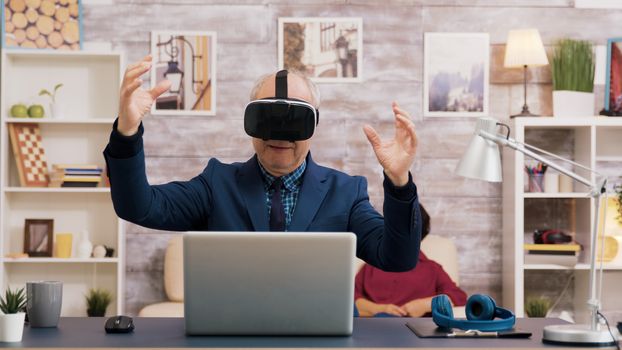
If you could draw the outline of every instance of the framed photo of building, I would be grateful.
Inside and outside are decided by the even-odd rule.
[[[363,31],[362,18],[321,18],[313,17],[301,18],[286,17],[278,19],[278,63],[279,69],[297,70],[307,74],[314,82],[360,82],[362,77],[363,47]]]
[[[489,35],[485,33],[425,33],[424,44],[424,89],[423,104],[425,117],[478,117],[487,116],[489,111]]]
[[[604,110],[607,115],[616,116],[622,116],[622,38],[612,38],[608,40],[607,51],[606,81]]]
[[[217,39],[216,32],[178,31],[154,31],[151,35],[151,51],[153,59],[151,74],[151,86],[153,87],[165,79],[171,82],[169,90],[157,98],[152,108],[152,114],[161,115],[186,115],[207,116],[216,115],[216,61]]]
[[[26,253],[31,257],[52,257],[53,245],[53,219],[25,219],[24,253]]]
[[[2,43],[4,48],[54,49],[65,50],[80,50],[82,46],[82,24],[81,19],[82,9],[81,0],[46,0],[42,1],[2,0],[3,12]]]

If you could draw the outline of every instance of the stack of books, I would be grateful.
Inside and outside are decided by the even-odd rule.
[[[581,249],[581,245],[574,243],[569,243],[567,244],[524,244],[525,256],[525,264],[550,264],[573,267],[578,263],[578,255]]]
[[[52,173],[50,176],[50,187],[97,187],[102,180],[102,169],[96,165],[86,164],[52,164]]]

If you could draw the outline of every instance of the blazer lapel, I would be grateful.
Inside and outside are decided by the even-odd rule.
[[[269,231],[268,213],[262,176],[260,172],[256,155],[243,165],[238,174],[238,183],[241,194],[246,204],[246,207],[254,228],[257,231]]]
[[[312,160],[310,152],[307,158],[307,166],[292,219],[288,231],[306,231],[317,212],[326,195],[328,187],[326,184],[325,172]]]

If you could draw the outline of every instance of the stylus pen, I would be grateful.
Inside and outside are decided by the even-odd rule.
[[[512,331],[502,332],[485,332],[477,330],[468,330],[464,331],[455,331],[452,333],[447,334],[447,337],[483,337],[506,338],[529,338],[532,334],[529,332]]]
[[[498,335],[497,332],[485,332],[477,330],[467,330],[463,331],[455,331],[446,335],[449,337],[495,337],[495,339]]]

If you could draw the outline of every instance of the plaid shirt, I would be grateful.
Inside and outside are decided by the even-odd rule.
[[[281,193],[281,199],[284,207],[285,215],[285,230],[287,230],[291,222],[302,180],[302,176],[306,168],[306,160],[304,160],[302,164],[292,172],[281,177],[283,183],[283,187]],[[271,200],[274,190],[270,188],[276,177],[268,173],[259,162],[260,169],[263,176],[264,188],[266,195],[266,203],[268,210],[268,217],[270,216],[271,206]]]

